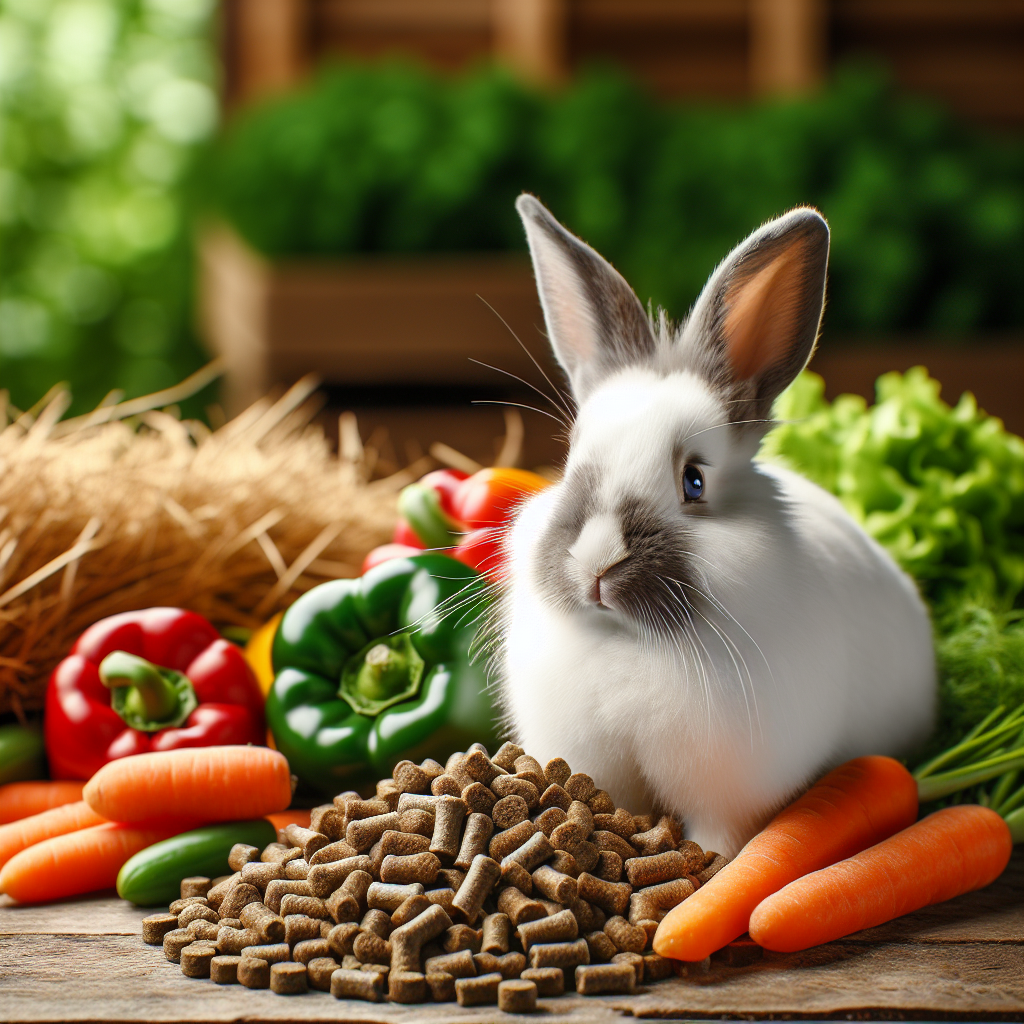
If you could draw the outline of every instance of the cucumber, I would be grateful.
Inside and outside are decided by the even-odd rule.
[[[154,844],[131,857],[121,868],[116,881],[117,892],[123,898],[139,906],[168,905],[180,896],[180,882],[184,877],[203,876],[212,878],[229,873],[227,858],[232,846],[240,842],[262,849],[277,838],[275,827],[264,818],[201,827]]]
[[[0,784],[17,781],[45,779],[47,775],[44,754],[44,742],[40,732],[27,727],[13,724],[0,727]]]

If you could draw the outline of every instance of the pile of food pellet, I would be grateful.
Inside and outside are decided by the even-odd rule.
[[[630,814],[560,758],[542,765],[515,744],[505,743],[492,758],[480,744],[439,763],[402,761],[370,800],[348,791],[312,811],[310,829],[290,824],[263,850],[238,843],[228,857],[233,874],[222,879],[186,878],[170,911],[143,920],[143,942],[160,945],[186,976],[294,995],[314,988],[344,998],[405,1003],[457,1001],[462,1006],[494,1004],[509,1012],[531,1012],[539,998],[563,994],[567,970],[580,994],[633,993],[637,984],[667,978],[674,966],[650,950],[658,921],[727,863],[725,858],[686,840],[674,818]]]

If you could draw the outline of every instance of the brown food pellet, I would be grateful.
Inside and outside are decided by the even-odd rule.
[[[165,933],[162,940],[162,947],[166,958],[173,962],[178,962],[181,949],[195,941],[187,928],[176,928]]]
[[[406,924],[432,906],[431,902],[426,895],[416,894],[407,898],[391,915],[391,922],[393,929]]]
[[[461,761],[461,768],[475,780],[485,785],[490,785],[494,779],[503,774],[504,770],[493,764],[487,756],[479,751],[472,751]]]
[[[476,973],[479,976],[495,972],[500,973],[500,962],[498,957],[492,954],[480,952],[473,954],[473,959],[475,967]]]
[[[556,871],[547,865],[542,865],[532,873],[535,890],[542,895],[559,903],[567,904],[578,896],[578,888],[576,879]]]
[[[210,961],[209,975],[212,981],[218,984],[238,984],[238,969],[242,957],[235,955],[216,955]]]
[[[420,794],[428,792],[432,776],[428,775],[425,771],[413,762],[407,760],[397,763],[393,770],[393,779],[400,794],[399,800],[403,794]]]
[[[368,908],[384,910],[389,915],[395,911],[405,900],[414,895],[422,895],[425,887],[420,883],[394,884],[379,882],[373,882],[369,887],[366,894],[366,900]]]
[[[533,895],[533,882],[531,873],[519,863],[506,858],[501,869],[501,880],[503,884],[516,887],[526,895]]]
[[[369,931],[362,931],[356,937],[353,943],[353,952],[362,964],[369,963],[390,964],[391,956],[391,944],[374,933]]]
[[[566,814],[565,810],[557,806],[552,806],[543,811],[535,817],[534,822],[539,830],[549,837],[559,825],[563,824],[566,820]]]
[[[312,895],[324,899],[341,886],[353,871],[368,871],[369,865],[369,858],[364,855],[359,855],[328,863],[311,865],[306,879]]]
[[[245,864],[259,860],[260,851],[257,847],[250,845],[241,843],[237,843],[232,846],[228,856],[228,865],[232,871],[241,871]]]
[[[502,861],[503,876],[511,864],[517,864],[530,873],[556,852],[547,836],[541,831],[535,833],[521,845],[506,856]]]
[[[344,839],[345,833],[349,819],[345,811],[330,804],[314,808],[311,813],[310,826],[311,830],[325,835],[331,843]]]
[[[649,830],[654,827],[655,819],[651,814],[641,814],[639,815],[634,815],[634,820],[637,833],[641,833]]]
[[[620,855],[612,851],[600,851],[597,865],[593,872],[598,878],[608,882],[616,883],[621,880],[623,871],[623,861]]]
[[[499,776],[490,783],[490,790],[498,797],[502,799],[515,795],[523,799],[529,809],[536,807],[539,799],[539,791],[531,782],[511,776]]]
[[[303,964],[308,964],[311,960],[330,956],[331,951],[328,941],[322,938],[310,938],[299,942],[293,947],[291,956],[294,961]]]
[[[358,851],[345,840],[339,840],[320,849],[308,859],[310,866],[331,863],[359,855]]]
[[[427,852],[429,848],[429,837],[413,833],[388,830],[383,835],[380,841],[380,848],[383,858],[389,855],[400,856],[410,856]],[[433,820],[431,815],[431,830]]]
[[[170,913],[150,915],[142,920],[142,939],[144,943],[152,945],[161,945],[165,935],[179,927],[176,916]]]
[[[516,824],[509,828],[494,835],[489,844],[489,853],[492,858],[500,863],[503,859],[521,846],[532,836],[540,830],[538,825],[527,819]]]
[[[308,881],[304,880],[274,879],[268,883],[264,894],[263,903],[276,914],[280,912],[282,898],[287,895],[311,896],[312,894]]]
[[[436,1003],[451,1002],[455,1000],[456,996],[455,984],[457,979],[449,973],[428,973],[424,976],[430,992],[431,1000]]]
[[[501,798],[496,802],[491,810],[491,816],[496,827],[500,829],[508,829],[521,822],[526,821],[529,817],[529,808],[527,802],[520,795],[510,795]]]
[[[388,997],[389,1001],[402,1004],[416,1004],[425,1002],[428,990],[425,976],[417,971],[398,971],[392,970],[388,976]]]
[[[285,932],[285,922],[281,917],[264,904],[258,903],[251,903],[242,908],[239,917],[244,928],[263,938],[266,942],[278,942],[284,938]]]
[[[569,851],[581,872],[591,872],[597,866],[601,851],[592,843],[585,840],[577,844]]]
[[[690,866],[689,859],[677,850],[671,850],[656,855],[634,858],[625,862],[625,867],[629,881],[636,888],[643,888],[664,882],[686,877]]]
[[[694,888],[687,878],[667,882],[637,890],[630,899],[629,916],[631,923],[636,923],[642,919],[658,920],[668,911],[690,896],[694,892]]]
[[[610,795],[605,791],[599,789],[591,796],[587,802],[593,814],[614,814],[616,810],[616,806]]]
[[[284,941],[291,947],[302,941],[321,937],[320,920],[299,914],[293,914],[285,917],[285,930]]]
[[[531,782],[541,792],[546,788],[548,781],[538,761],[527,753],[516,759],[514,764],[516,776]]]
[[[198,920],[190,923],[187,930],[192,934],[194,940],[206,940],[216,943],[219,931],[219,925],[209,921],[202,920]]]
[[[628,883],[614,883],[606,881],[584,871],[577,879],[579,897],[600,907],[610,915],[623,915],[627,913],[633,889]]]
[[[455,983],[457,1003],[462,1007],[481,1005],[495,1004],[497,1000],[498,989],[503,979],[500,973],[495,972],[472,978],[459,978]]]
[[[558,997],[564,994],[564,972],[559,968],[551,967],[543,968],[529,968],[523,971],[520,980],[533,982],[537,989],[538,996],[542,998],[551,998]]]
[[[245,987],[255,989],[265,989],[269,987],[270,979],[270,965],[267,961],[254,957],[241,957],[237,967],[237,981]]]
[[[643,956],[644,974],[644,982],[654,982],[665,979],[674,973],[674,961],[652,952]]]
[[[618,951],[627,952],[642,953],[647,943],[647,935],[644,929],[632,924],[620,916],[615,916],[608,919],[604,927],[604,933],[614,944]]]
[[[484,917],[482,925],[482,939],[480,950],[497,955],[502,955],[510,951],[511,923],[507,914],[503,913],[494,913]]]
[[[370,931],[382,938],[386,939],[393,930],[390,915],[385,911],[375,908],[367,911],[360,923],[359,928],[364,931]]]
[[[271,944],[261,944],[243,948],[240,955],[244,958],[255,958],[263,960],[270,964],[288,961],[291,957],[291,948],[285,943],[275,943]]]
[[[473,860],[464,882],[457,892],[452,904],[454,909],[463,917],[466,923],[473,925],[478,917],[484,901],[490,893],[501,874],[501,868],[498,862],[482,854],[478,854]]]
[[[329,837],[317,831],[292,823],[287,825],[283,830],[284,838],[294,846],[301,848],[303,858],[308,859],[319,850],[330,843]]]
[[[486,854],[488,850],[488,844],[494,828],[493,820],[486,814],[475,812],[468,815],[459,851],[454,863],[455,867],[464,870],[468,870],[474,857],[479,854]]]
[[[408,884],[419,883],[424,886],[433,883],[441,866],[440,859],[434,853],[425,852],[404,856],[390,854],[384,857],[379,874],[382,883]]]
[[[466,872],[457,868],[442,868],[438,874],[438,884],[445,884],[456,892],[460,888],[466,877]]]
[[[437,800],[437,796],[426,793],[420,794],[416,794],[409,792],[405,792],[400,795],[397,809],[400,814],[412,810],[423,810],[429,812],[432,816]]]
[[[182,898],[194,896],[207,896],[212,886],[212,882],[210,878],[205,876],[193,876],[181,879],[180,888],[180,894]]]
[[[498,802],[498,798],[481,782],[473,782],[473,785],[467,785],[462,792],[462,801],[468,810],[474,814],[489,814]]]
[[[573,773],[563,784],[565,789],[574,800],[585,802],[591,798],[596,791],[596,787],[591,777],[584,773]]]
[[[587,804],[574,798],[567,811],[567,821],[576,823],[580,829],[581,833],[581,838],[586,838],[593,831],[594,825],[594,821],[593,814]]]
[[[219,913],[221,918],[238,918],[242,909],[248,904],[262,902],[261,892],[253,885],[243,882],[239,882],[231,890],[222,901]]]
[[[389,813],[392,809],[386,800],[378,799],[365,800],[358,798],[354,799],[350,798],[344,801],[342,808],[350,820],[361,820]]]
[[[310,866],[304,858],[288,861],[285,865],[285,878],[293,880],[306,880]]]
[[[506,772],[513,773],[515,769],[515,760],[524,754],[523,748],[509,741],[502,744],[502,745],[491,759],[492,763],[501,768]]]
[[[636,984],[642,984],[644,976],[644,957],[638,953],[632,952],[617,952],[611,959],[611,963],[627,963],[634,969]]]
[[[361,908],[359,900],[342,885],[323,902],[332,920],[337,923],[349,922],[354,921],[360,916]],[[356,872],[360,874],[365,874],[367,878],[373,877],[364,872]]]
[[[220,926],[237,929],[241,929],[242,927],[240,919],[236,918],[222,917],[221,917],[219,922]]]
[[[635,989],[636,977],[634,968],[629,964],[610,964],[577,966],[575,973],[576,989],[580,995],[592,995],[605,993],[614,994],[632,993]]]
[[[603,929],[606,918],[604,912],[599,908],[582,899],[577,898],[569,905],[569,909],[577,920],[581,934]]]
[[[331,985],[331,976],[340,966],[332,956],[322,956],[313,959],[306,963],[307,982],[310,988],[315,990],[329,992]]]
[[[428,958],[424,965],[424,970],[427,975],[438,973],[446,973],[455,978],[466,977],[472,977],[476,975],[476,968],[473,957],[473,953],[468,949],[463,949],[458,951]]]
[[[696,843],[692,841],[683,839],[678,846],[678,852],[682,854],[686,861],[686,872],[694,874],[702,870],[706,866],[705,862],[703,849]]]
[[[482,937],[482,930],[474,929],[464,924],[456,924],[447,930],[443,938],[442,947],[448,953],[457,952],[465,949],[473,953],[480,952]]]
[[[300,847],[296,847],[292,845],[277,842],[269,844],[262,852],[261,860],[265,862],[274,862],[283,864],[288,861],[302,856],[302,851]]]
[[[696,876],[702,885],[707,883],[712,877],[728,863],[728,859],[716,853],[710,864],[701,871]]]
[[[219,917],[216,911],[209,907],[198,904],[192,904],[185,907],[179,914],[177,918],[177,923],[179,928],[187,928],[193,921],[202,920],[215,923],[219,921]]]
[[[393,780],[389,779],[379,780],[376,786],[376,794],[377,798],[384,801],[390,810],[395,810],[400,793]]]
[[[453,774],[447,772],[434,779],[431,783],[431,794],[438,796],[450,796],[459,797],[465,787],[462,784]]]
[[[347,969],[343,967],[333,972],[330,981],[330,993],[337,998],[349,998],[375,1002],[383,1001],[387,990],[387,980],[385,975],[377,972],[364,972],[360,970]]]
[[[545,907],[538,901],[531,899],[514,886],[507,886],[500,890],[497,901],[497,909],[508,916],[513,926],[517,927],[526,922],[548,916]]]
[[[544,766],[543,773],[547,781],[551,785],[556,785],[563,788],[572,773],[570,767],[564,759],[560,758],[553,758]]]
[[[611,961],[614,956],[618,954],[619,949],[603,930],[588,933],[585,937],[590,954],[591,963],[601,963]]]
[[[354,922],[346,922],[335,925],[328,934],[327,939],[332,953],[338,958],[352,953],[352,948],[355,937],[359,934],[359,925]]]
[[[499,1009],[504,1012],[513,1013],[530,1013],[536,1010],[538,991],[536,984],[532,981],[519,979],[501,981],[499,985],[497,1000]]]
[[[675,820],[667,816],[662,816],[653,828],[642,833],[638,833],[631,836],[629,841],[641,855],[650,856],[676,849],[681,839],[681,829]]]
[[[429,840],[433,834],[435,817],[433,813],[422,809],[413,809],[400,812],[399,825],[401,832],[408,835],[418,835]]]
[[[390,936],[392,951],[391,965],[394,970],[400,972],[419,972],[421,965],[421,951],[424,945],[452,926],[451,920],[440,906],[432,906],[409,922],[395,929]]]
[[[187,977],[196,978],[206,978],[210,976],[210,963],[217,954],[216,946],[212,943],[207,941],[197,941],[183,947],[180,951],[179,958],[182,973]]]
[[[389,812],[371,817],[350,821],[346,831],[346,842],[353,847],[360,853],[364,853],[375,843],[380,839],[386,830],[398,830],[400,815],[396,812]]]
[[[632,814],[622,808],[618,808],[609,814],[594,814],[594,829],[612,832],[624,839],[628,840],[630,836],[636,833],[635,820]]]
[[[243,948],[260,944],[264,940],[261,936],[250,930],[226,927],[222,925],[218,931],[216,943],[219,952],[226,955],[240,955]]]
[[[502,976],[507,979],[518,978],[526,967],[527,963],[526,958],[521,952],[513,951],[496,957],[498,969]]]
[[[532,945],[529,954],[530,968],[545,967],[558,967],[564,969],[569,969],[581,964],[589,964],[589,949],[585,940],[581,938],[573,942],[565,942],[538,944]]]
[[[579,933],[577,920],[569,910],[564,910],[553,915],[522,923],[518,926],[517,933],[525,952],[529,953],[530,947],[536,944],[572,941],[578,938]]]
[[[308,991],[306,965],[301,963],[285,962],[273,963],[270,970],[270,988],[272,992],[281,995],[294,995],[303,994]]]
[[[441,906],[450,917],[454,909],[453,906],[456,891],[450,888],[435,889],[427,890],[424,895],[428,902]]]
[[[567,812],[572,803],[572,799],[562,786],[557,784],[551,784],[541,793],[538,799],[538,805],[542,811],[552,808],[558,808]]]
[[[590,835],[589,840],[600,851],[608,850],[618,853],[624,862],[638,856],[636,849],[625,839],[613,832],[599,829],[595,829]]]
[[[176,899],[169,905],[168,912],[176,917],[187,905],[194,903],[199,903],[205,906],[210,904],[206,897],[188,897]]]
[[[642,919],[636,922],[636,925],[644,930],[647,937],[647,947],[652,947],[654,938],[658,928],[659,922],[648,919]]]
[[[452,863],[459,853],[462,824],[467,811],[466,805],[460,798],[450,797],[440,797],[435,807],[435,821],[429,851],[445,863]]]
[[[270,881],[285,878],[285,866],[279,862],[254,861],[242,866],[239,884],[251,885],[263,893]]]

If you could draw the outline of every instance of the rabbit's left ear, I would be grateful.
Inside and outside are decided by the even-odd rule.
[[[693,308],[681,341],[710,382],[725,394],[732,422],[768,418],[774,400],[806,366],[816,344],[823,308],[830,230],[821,215],[811,208],[797,208],[760,228],[739,245],[716,269]]]

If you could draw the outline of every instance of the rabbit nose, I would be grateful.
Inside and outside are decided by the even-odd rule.
[[[616,518],[611,514],[595,516],[585,524],[576,541],[569,550],[569,554],[596,577],[600,578],[614,566],[627,558],[629,554]]]

